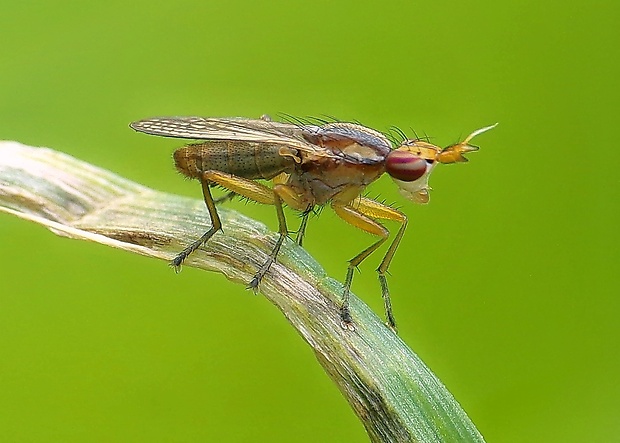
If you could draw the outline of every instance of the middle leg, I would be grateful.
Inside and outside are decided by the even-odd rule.
[[[278,218],[279,226],[279,237],[275,245],[268,258],[258,270],[254,277],[249,284],[249,288],[256,289],[260,282],[276,259],[278,253],[288,233],[282,205],[282,200],[276,191],[255,181],[227,174],[217,171],[205,171],[203,174],[203,190],[205,194],[205,200],[213,221],[213,227],[198,240],[183,251],[178,257],[183,256],[183,259],[192,252],[207,241],[217,230],[221,228],[221,224],[216,210],[215,203],[210,193],[209,184],[216,184],[228,190],[233,194],[237,194],[250,200],[265,204],[275,205]]]
[[[273,249],[265,263],[261,266],[248,286],[250,288],[256,291],[261,281],[266,274],[273,263],[275,262],[280,249],[285,239],[288,235],[288,231],[285,217],[280,197],[274,191],[274,206],[275,204],[278,219],[279,229],[279,236]]]

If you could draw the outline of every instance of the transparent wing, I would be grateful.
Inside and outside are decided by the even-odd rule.
[[[130,127],[136,131],[158,136],[204,140],[233,140],[275,144],[279,144],[317,154],[323,149],[306,141],[302,136],[302,132],[305,127],[289,123],[282,123],[259,119],[229,118],[178,117],[156,117],[142,120],[131,123]]]

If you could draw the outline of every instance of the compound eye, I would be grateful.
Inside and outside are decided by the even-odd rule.
[[[386,172],[392,177],[398,180],[409,182],[417,180],[426,173],[428,164],[426,160],[411,153],[406,151],[395,150],[389,153],[386,159]]]

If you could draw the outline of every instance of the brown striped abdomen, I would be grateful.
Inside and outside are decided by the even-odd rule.
[[[269,145],[265,143],[242,141],[221,141],[207,141],[182,147],[174,152],[175,165],[180,172],[191,178],[201,178],[202,172],[210,170],[218,171],[249,179],[270,179],[283,172],[293,172],[295,163],[292,150],[278,145]],[[283,151],[289,155],[282,155]]]

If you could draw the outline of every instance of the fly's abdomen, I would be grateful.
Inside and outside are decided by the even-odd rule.
[[[277,145],[243,141],[206,141],[180,148],[174,152],[175,165],[180,172],[191,178],[201,178],[203,172],[211,170],[219,171],[248,179],[270,179],[283,172],[289,172],[293,170],[295,165],[294,154],[290,149]]]

